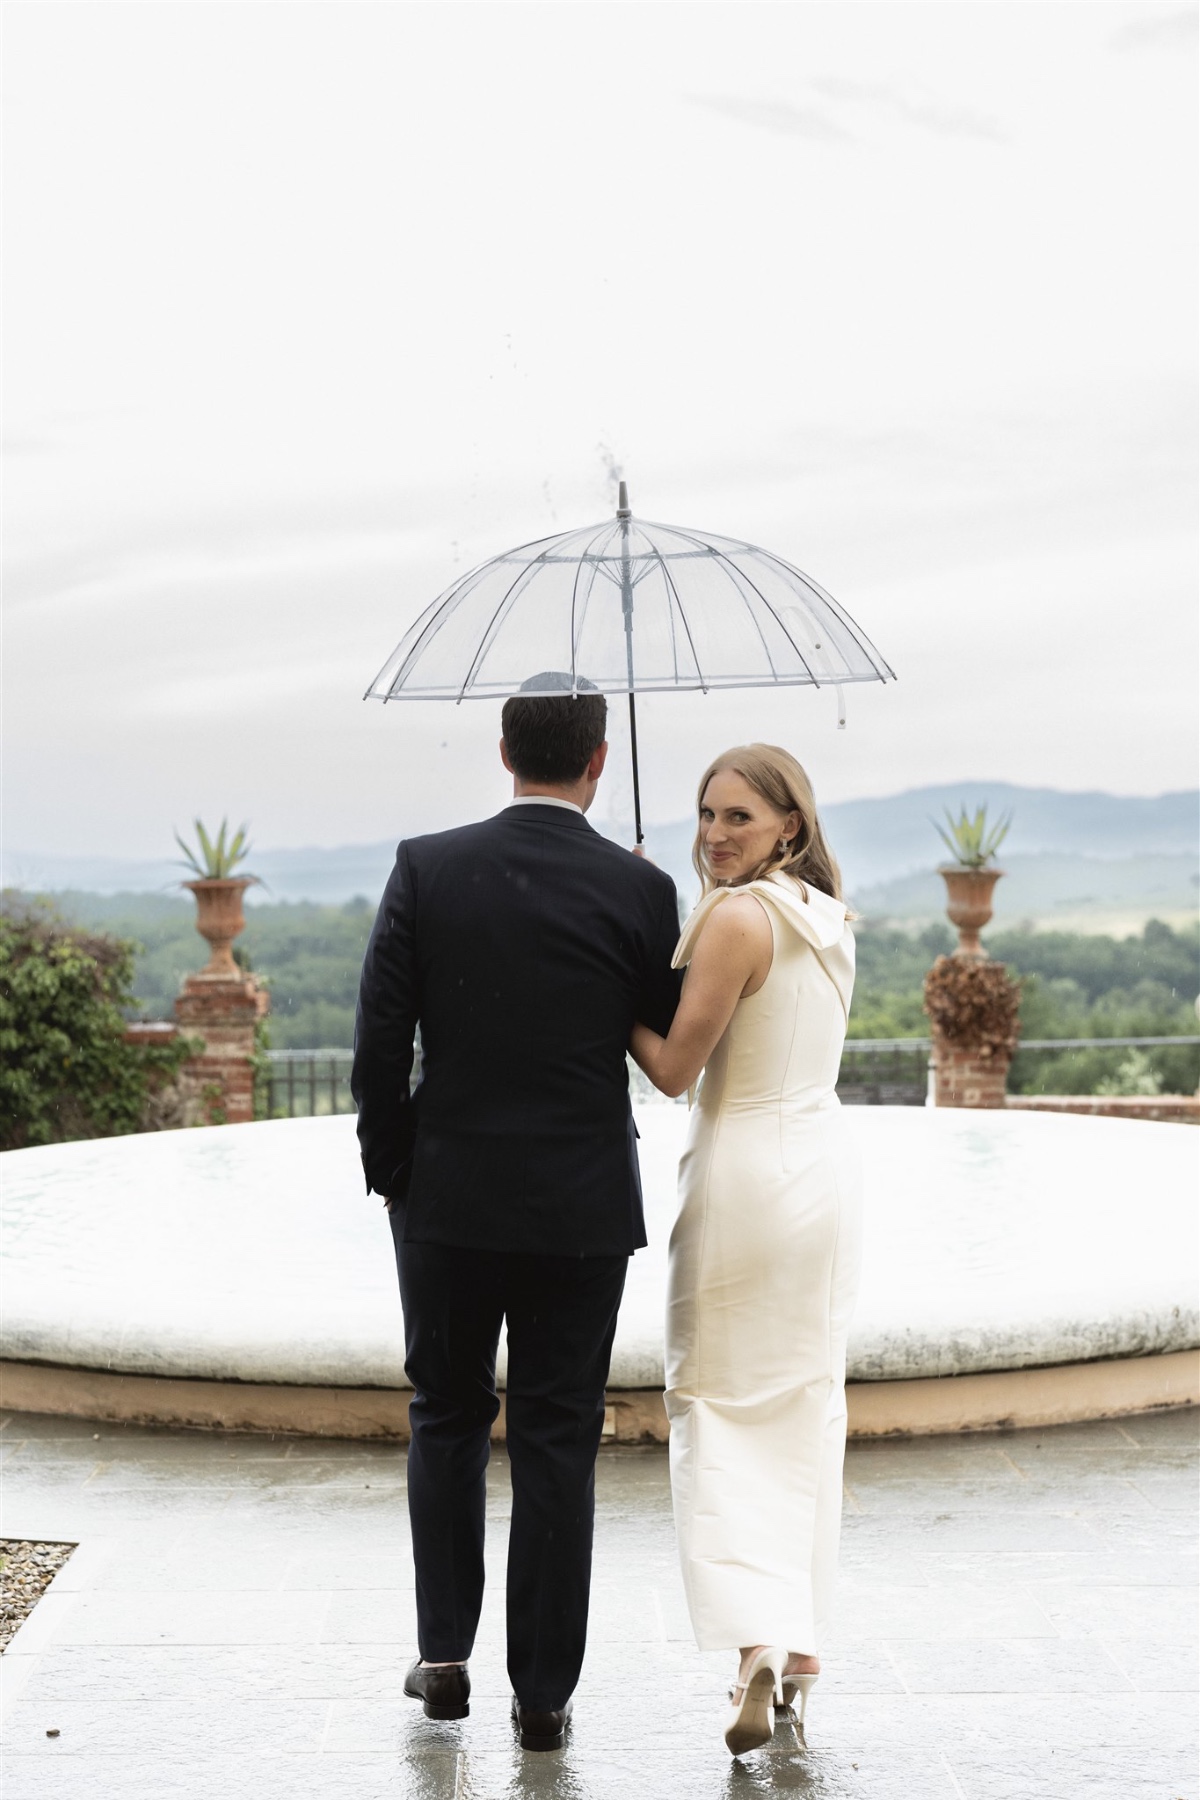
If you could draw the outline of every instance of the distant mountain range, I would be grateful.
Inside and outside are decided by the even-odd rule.
[[[1085,929],[1087,916],[1180,915],[1195,907],[1198,896],[1200,792],[1187,791],[1146,798],[1028,788],[1005,783],[968,781],[909,790],[892,796],[831,804],[821,810],[827,833],[841,864],[848,892],[865,917],[909,922],[942,915],[942,886],[933,872],[945,850],[930,820],[943,820],[943,809],[987,804],[991,819],[1010,811],[1014,821],[999,858],[1008,878],[999,895],[998,917],[1064,921]],[[361,895],[374,903],[392,866],[395,844],[391,841],[370,845],[254,851],[253,868],[266,884],[254,898],[341,903]],[[4,851],[2,884],[46,892],[143,893],[169,890],[180,878],[174,860],[145,861]],[[648,853],[671,874],[688,900],[696,888],[690,860],[694,823],[683,820],[646,829]],[[595,821],[606,835],[631,844],[632,828]]]
[[[1188,791],[1147,798],[1026,788],[1004,783],[968,782],[909,790],[893,796],[830,804],[821,811],[827,836],[839,860],[848,895],[864,918],[908,924],[943,916],[945,894],[935,869],[948,855],[932,821],[945,823],[945,812],[987,804],[990,820],[1011,812],[1013,822],[998,859],[1007,876],[996,897],[997,924],[1024,921],[1073,929],[1132,929],[1151,915],[1177,921],[1195,910],[1200,894],[1200,792]],[[689,820],[647,830],[648,851],[673,875],[681,892],[690,896],[696,886],[690,858],[695,825]]]

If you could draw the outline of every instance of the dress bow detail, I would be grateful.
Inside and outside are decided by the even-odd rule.
[[[691,959],[701,932],[715,908],[732,895],[754,894],[778,922],[790,928],[811,945],[837,990],[846,1014],[853,986],[855,962],[853,933],[848,929],[846,904],[793,877],[775,873],[733,888],[716,888],[700,901],[685,923],[673,957],[672,967],[684,967]]]

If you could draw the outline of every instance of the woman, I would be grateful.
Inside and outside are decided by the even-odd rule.
[[[680,1210],[671,1236],[666,1359],[674,1509],[689,1608],[699,1649],[738,1648],[740,1663],[725,1741],[735,1756],[770,1740],[773,1704],[807,1703],[830,1613],[839,1534],[846,1419],[844,1388],[846,1335],[858,1280],[861,1188],[855,1155],[843,1134],[835,1088],[854,973],[854,945],[836,863],[824,841],[808,776],[788,751],[754,743],[718,756],[700,781],[694,861],[705,891],[682,933],[674,962],[689,965],[678,1013],[666,1039],[639,1024],[630,1047],[659,1090],[677,1096],[703,1076],[680,1169]]]

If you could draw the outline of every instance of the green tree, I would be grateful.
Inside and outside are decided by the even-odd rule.
[[[1020,928],[987,934],[989,953],[1022,979],[1021,1024],[1023,1039],[1088,1038],[1095,1044],[1081,1051],[1017,1052],[1009,1080],[1013,1092],[1093,1092],[1097,1081],[1134,1078],[1118,1073],[1129,1052],[1104,1047],[1104,1040],[1125,1036],[1186,1036],[1198,1033],[1194,1002],[1200,983],[1200,931],[1175,929],[1152,919],[1140,934],[1126,939]],[[374,905],[361,897],[339,906],[300,902],[255,904],[247,908],[247,930],[237,946],[271,982],[270,1043],[281,1048],[350,1047],[362,957],[374,915]],[[935,959],[954,950],[955,933],[940,919],[916,932],[862,922],[856,924],[857,976],[849,1026],[849,1038],[927,1038],[930,1025],[922,1010],[922,983]],[[149,1016],[167,1017],[184,975],[198,967],[205,953],[195,931],[193,903],[170,895],[62,895],[63,911],[82,925],[141,940],[132,992]],[[1193,1092],[1200,1077],[1200,1053],[1183,1044],[1147,1050],[1149,1069],[1165,1093]]]
[[[1155,1082],[1163,1093],[1190,1093],[1200,1079],[1200,1049],[1185,1044],[1156,1046],[1140,1052],[1105,1047],[1105,1039],[1147,1036],[1185,1037],[1198,1034],[1194,1000],[1200,988],[1200,931],[1176,929],[1152,919],[1139,935],[1123,938],[1023,929],[988,934],[988,952],[1021,978],[1021,1030],[1023,1040],[1084,1038],[1092,1041],[1086,1048],[1043,1051],[1017,1050],[1008,1081],[1015,1093],[1084,1093],[1137,1090],[1129,1084]],[[921,983],[933,960],[953,949],[954,933],[938,921],[918,933],[868,924],[857,925],[857,974],[848,1038],[927,1037],[928,1021],[921,1012]]]
[[[131,1007],[135,944],[65,924],[46,903],[27,903],[6,894],[0,918],[0,1148],[7,1149],[99,1136],[119,1135],[140,1130],[151,1097],[172,1079],[190,1051],[187,1039],[159,1047],[132,1046],[125,1041],[126,1011]]]

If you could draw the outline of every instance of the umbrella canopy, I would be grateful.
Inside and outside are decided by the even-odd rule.
[[[548,671],[546,692],[564,692],[559,671],[569,676],[566,692],[589,688],[629,695],[638,840],[641,844],[634,696],[637,692],[832,685],[894,679],[893,672],[858,625],[818,583],[771,552],[740,540],[633,518],[622,481],[616,519],[526,544],[483,562],[446,590],[414,622],[363,697],[388,701],[493,698],[537,690],[528,679],[538,670]]]
[[[772,553],[741,540],[635,519],[628,510],[623,482],[616,520],[539,540],[487,560],[447,589],[414,622],[369,688],[366,697],[386,700],[508,697],[537,669],[560,669],[606,693],[839,684],[893,679],[893,672],[855,621],[815,581]]]

